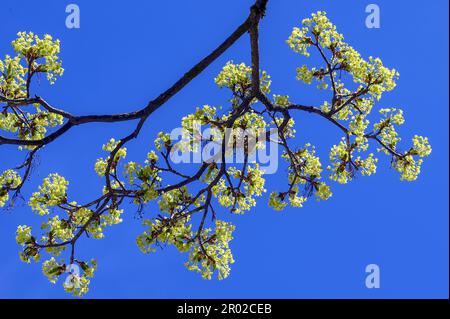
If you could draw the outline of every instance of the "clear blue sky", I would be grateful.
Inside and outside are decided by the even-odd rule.
[[[308,104],[319,103],[319,97],[295,79],[295,68],[305,63],[305,59],[292,53],[285,43],[291,29],[312,12],[324,10],[350,43],[365,56],[380,56],[387,66],[398,68],[401,75],[397,89],[383,97],[378,107],[402,107],[407,121],[401,132],[407,144],[415,133],[429,136],[434,152],[426,161],[418,181],[412,183],[400,182],[398,174],[389,168],[388,159],[381,160],[377,175],[369,178],[359,178],[346,186],[333,185],[334,196],[328,202],[318,203],[313,199],[302,209],[289,208],[280,214],[267,207],[267,196],[247,215],[233,217],[237,226],[231,246],[236,260],[229,278],[224,281],[205,281],[182,265],[187,257],[171,249],[151,255],[142,255],[135,244],[135,238],[143,229],[133,207],[127,207],[123,224],[109,228],[104,240],[83,240],[79,249],[81,257],[98,259],[99,267],[87,297],[164,298],[240,297],[273,298],[309,298],[448,297],[448,163],[448,106],[448,0],[413,1],[324,1],[270,0],[267,15],[261,26],[261,66],[272,75],[274,93],[288,94],[296,101]],[[252,0],[123,1],[75,1],[81,8],[81,29],[75,30],[65,29],[65,1],[24,1],[3,0],[0,30],[0,55],[12,53],[9,43],[18,31],[32,31],[41,35],[48,33],[61,40],[65,74],[51,89],[44,81],[35,91],[55,105],[77,114],[122,112],[140,108],[170,85],[190,67],[209,52],[246,18]],[[80,202],[91,199],[98,194],[102,182],[93,171],[94,160],[102,155],[101,145],[111,137],[120,138],[132,127],[132,123],[88,125],[74,129],[41,152],[40,161],[24,194],[26,199],[48,173],[59,172],[70,181],[70,196]],[[59,282],[55,287],[41,274],[40,265],[26,265],[19,261],[15,233],[18,224],[37,225],[41,220],[26,205],[0,212],[0,297],[67,298]],[[227,94],[216,89],[213,79],[227,60],[249,62],[248,38],[244,37],[182,92],[154,114],[146,124],[138,140],[128,145],[130,159],[142,160],[158,131],[174,128],[182,116],[202,104],[225,105]],[[340,139],[338,131],[323,121],[306,114],[297,114],[298,143],[313,142],[324,157],[332,144]],[[381,267],[381,288],[369,290],[365,286],[365,265],[376,263]],[[381,29],[365,28],[365,6],[374,2],[381,7]],[[1,170],[16,165],[24,156],[11,147],[1,147]],[[268,178],[267,189],[271,190],[286,182],[284,173]],[[145,210],[145,217],[158,213]]]

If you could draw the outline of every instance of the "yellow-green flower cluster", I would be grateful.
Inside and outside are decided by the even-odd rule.
[[[39,251],[35,244],[35,239],[32,235],[32,230],[30,226],[25,225],[21,225],[17,227],[16,234],[16,243],[23,247],[23,251],[19,253],[20,260],[26,263],[30,263],[31,259],[37,262],[39,261],[40,257]]]
[[[17,187],[21,184],[22,180],[20,175],[14,170],[9,169],[9,170],[4,171],[0,176],[0,208],[4,206],[8,200],[9,198],[9,190],[13,189]]]
[[[357,116],[352,116],[349,123],[349,129],[352,135],[356,136],[355,137],[355,141],[354,141],[359,149],[363,151],[367,150],[368,146],[366,135],[366,130],[370,123],[366,118],[364,115],[355,115]]]
[[[257,132],[262,129],[266,128],[268,125],[265,120],[264,117],[252,110],[244,114],[235,121],[232,128],[250,129],[251,130]]]
[[[120,223],[123,221],[121,217],[124,211],[110,206],[106,212],[90,221],[89,225],[87,226],[86,231],[89,235],[91,237],[95,239],[101,239],[105,237],[104,231],[107,226],[112,226]],[[87,211],[83,217],[92,216],[92,211]]]
[[[361,169],[361,175],[364,176],[369,176],[376,173],[376,169],[377,169],[376,163],[378,162],[378,159],[374,157],[374,153],[370,153],[367,158],[363,160],[359,155],[354,161],[357,166]]]
[[[278,211],[282,211],[287,205],[287,204],[284,200],[284,199],[283,195],[278,192],[271,192],[269,199],[269,206],[273,208],[274,210]]]
[[[155,141],[155,146],[157,149],[158,150],[162,150],[164,145],[165,149],[166,148],[170,147],[172,144],[171,137],[170,139],[170,134],[162,132],[161,131],[158,135],[157,139]]]
[[[356,170],[361,170],[362,176],[369,176],[376,173],[378,159],[371,153],[364,159],[360,156],[355,157],[353,153],[356,151],[359,152],[363,152],[367,150],[369,145],[368,140],[364,133],[369,123],[364,118],[364,116],[353,117],[349,127],[351,128],[356,136],[353,143],[349,144],[350,140],[350,136],[348,141],[344,138],[342,138],[339,144],[333,146],[330,152],[330,164],[327,168],[330,173],[330,179],[336,181],[341,184],[345,184],[352,180]]]
[[[393,166],[400,174],[401,180],[408,181],[412,181],[416,180],[420,172],[423,162],[423,158],[428,156],[431,154],[432,150],[428,140],[428,138],[416,135],[413,138],[413,146],[404,154],[399,159],[398,157],[394,159]]]
[[[302,65],[304,66],[299,67],[296,69],[297,73],[297,80],[304,82],[306,84],[311,84],[314,79],[317,83],[317,89],[323,90],[327,89],[329,85],[325,82],[325,72],[322,68],[318,70],[315,66],[310,69],[307,65]]]
[[[208,123],[212,120],[216,118],[217,108],[209,105],[205,105],[202,107],[197,107],[195,112],[186,116],[182,120],[182,128],[187,132],[191,133],[195,133],[198,131],[198,127],[194,127],[194,124],[197,123],[203,125],[210,124]]]
[[[384,116],[379,122],[374,124],[374,129],[378,134],[379,139],[381,140],[383,144],[393,150],[396,150],[398,142],[402,139],[398,135],[394,125],[402,125],[404,122],[403,112],[401,109],[391,108],[385,108],[378,111]],[[379,147],[378,151],[390,156],[390,152],[384,147]]]
[[[16,107],[12,112],[5,111],[0,113],[0,130],[3,130],[7,132],[15,133],[20,140],[39,140],[45,137],[48,129],[63,124],[64,119],[61,115],[41,110],[39,104],[35,104],[29,108],[34,107],[34,112],[28,112],[20,109],[22,116],[18,117],[17,113],[19,112]],[[22,149],[34,149],[36,146],[21,146]]]
[[[403,181],[415,181],[420,173],[421,166],[423,162],[423,160],[421,159],[415,160],[413,156],[409,155],[406,156],[398,159],[397,159],[393,162],[393,166],[395,170],[397,170],[400,174],[400,179]]]
[[[60,44],[59,40],[53,40],[50,35],[46,35],[41,39],[36,35],[31,32],[19,32],[16,40],[12,41],[12,46],[17,55],[13,57],[6,55],[4,60],[0,60],[0,94],[9,99],[17,99],[27,97],[27,80],[37,73],[46,73],[48,81],[52,84],[56,81],[56,76],[61,76],[64,71],[61,65],[61,61],[58,56],[60,49]]]
[[[266,142],[266,128],[270,125],[265,121],[264,117],[251,110],[246,113],[234,122],[230,130],[226,131],[230,136],[225,135],[220,129],[215,130],[222,133],[219,139],[227,139],[228,143],[225,151],[227,156],[231,155],[234,152],[244,149],[245,143],[248,143],[248,156],[251,157],[257,149],[264,149]]]
[[[103,227],[108,226],[112,226],[120,223],[123,221],[121,217],[124,211],[123,210],[115,209],[110,209],[107,214],[103,214],[101,217]]]
[[[45,137],[48,128],[55,127],[64,123],[64,119],[61,115],[41,110],[38,104],[35,104],[35,113],[23,112],[27,119],[25,122],[16,116],[9,113],[1,119],[0,117],[0,125],[10,132],[16,132],[20,140],[39,140]],[[24,149],[33,149],[35,146],[23,146]],[[2,121],[4,125],[1,125]]]
[[[311,18],[305,18],[302,22],[302,28],[295,27],[287,42],[293,51],[304,55],[308,57],[310,55],[308,49],[313,44],[318,44],[322,47],[330,49],[335,46],[343,40],[343,36],[337,32],[335,25],[332,24],[327,17],[325,12],[319,10],[317,13],[313,13]]]
[[[17,244],[22,245],[24,245],[28,243],[31,239],[31,227],[24,225],[19,225],[16,232],[16,240]]]
[[[214,234],[210,228],[202,230],[201,237],[203,242],[202,245],[195,245],[189,255],[189,261],[185,263],[186,266],[189,270],[198,272],[205,279],[211,279],[214,273],[217,272],[217,276],[219,280],[227,278],[230,273],[230,264],[234,263],[233,256],[229,247],[229,242],[233,239],[232,234],[236,227],[230,223],[218,220],[216,220]]]
[[[243,190],[239,189],[233,189],[231,186],[227,185],[223,178],[212,188],[214,197],[217,197],[219,204],[227,208],[231,208],[231,212],[237,214],[242,214],[249,210],[256,205],[255,197],[260,197],[265,191],[264,187],[265,183],[265,179],[263,177],[263,171],[260,169],[258,163],[253,166],[249,164],[246,175],[242,177],[242,171],[232,167],[228,168],[228,173],[231,178],[242,180]]]
[[[319,182],[321,183],[316,184],[316,190],[315,194],[318,200],[328,200],[332,195],[332,193],[330,187],[323,182]]]
[[[60,52],[60,40],[53,40],[52,36],[47,34],[41,39],[36,35],[31,32],[20,32],[17,34],[18,38],[12,42],[12,45],[16,53],[17,53],[27,61],[33,63],[29,66],[32,72],[47,73],[47,78],[52,85],[55,81],[57,76],[62,76],[64,70],[61,61],[58,56]],[[39,63],[39,59],[44,59],[43,63]]]
[[[302,66],[297,68],[297,80],[301,80],[302,81],[306,84],[311,84],[313,80],[314,76],[314,72],[313,70],[309,70],[308,66],[304,65]]]
[[[85,223],[89,220],[93,213],[93,211],[87,208],[83,207],[78,207],[74,212],[72,215],[72,219],[71,220],[74,225],[79,227],[85,225]],[[71,206],[77,207],[77,203],[72,201]]]
[[[315,149],[311,144],[307,143],[304,147],[293,154],[295,157],[296,163],[291,163],[291,169],[289,175],[289,182],[294,185],[306,185],[310,184],[315,192],[314,194],[318,200],[326,200],[330,198],[332,194],[330,189],[324,182],[320,182],[322,170],[323,171],[321,162],[319,157],[315,155]],[[289,194],[289,198],[293,198],[298,197],[299,189],[298,187],[294,187]],[[307,198],[303,196],[303,203]],[[286,157],[286,153],[282,156]]]
[[[100,177],[105,175],[110,157],[109,155],[107,158],[98,158],[95,164],[95,170],[96,172]],[[127,153],[127,149],[125,148],[120,148],[116,153],[114,156],[114,159],[111,166],[112,171],[115,171],[117,165],[121,158],[125,158]],[[112,137],[108,143],[103,145],[102,149],[105,151],[110,153],[113,152],[120,142],[121,141],[117,141],[113,138]]]
[[[243,98],[250,89],[251,89],[252,81],[251,77],[252,73],[252,68],[248,66],[243,63],[237,64],[233,63],[233,61],[229,61],[223,68],[219,74],[215,79],[215,83],[221,88],[225,87],[230,89],[236,96]],[[260,91],[266,94],[270,92],[270,88],[271,82],[270,77],[266,71],[262,71],[260,77]],[[233,105],[235,105],[240,101],[236,98],[233,98],[232,101]]]
[[[315,150],[309,142],[302,148],[292,153],[284,152],[282,156],[290,162],[288,178],[290,186],[288,192],[271,192],[269,199],[269,206],[278,211],[283,210],[287,205],[286,199],[292,207],[302,207],[310,195],[314,194],[318,200],[326,200],[333,196],[329,186],[320,181],[323,169],[319,158],[315,154]],[[300,195],[302,187],[305,190],[304,195]]]
[[[51,257],[51,258],[47,260],[42,263],[42,271],[43,273],[48,279],[51,283],[55,284],[60,275],[61,275],[66,272],[66,265],[63,264],[59,264],[54,257]]]
[[[160,201],[159,199],[158,204],[160,211],[172,214],[182,208],[184,204],[192,199],[191,193],[190,195],[186,186],[185,187],[162,193]],[[196,203],[199,204],[199,202]]]
[[[295,52],[303,55],[307,57],[311,56],[308,50],[311,45],[313,42],[312,38],[308,36],[308,31],[309,31],[307,27],[303,27],[301,28],[295,27],[292,32],[288,40],[287,39],[287,43],[291,49]]]
[[[69,240],[73,237],[73,233],[74,229],[67,220],[63,219],[60,219],[58,215],[56,215],[49,219],[47,223],[43,223],[40,228],[49,232],[52,236],[52,240],[59,240],[63,242]]]
[[[300,191],[298,185],[297,185],[293,187],[292,187],[291,191],[288,196],[289,202],[292,207],[299,208],[303,207],[303,205],[307,200],[308,198],[305,196],[299,196]]]
[[[68,277],[63,284],[65,291],[77,297],[80,297],[86,294],[89,290],[90,278],[93,278],[94,272],[97,268],[97,262],[93,259],[92,259],[89,266],[87,263],[81,262],[79,264],[83,270],[83,274],[81,275],[77,273],[73,273],[68,275]]]
[[[144,253],[148,253],[156,251],[157,244],[169,244],[173,245],[181,252],[186,252],[190,250],[192,246],[192,238],[193,234],[192,229],[192,224],[189,223],[190,219],[190,216],[186,216],[175,220],[168,218],[162,220],[158,219],[154,222],[147,220],[144,221],[144,225],[149,227],[149,229],[137,237],[136,242],[140,250]]]
[[[311,18],[303,19],[301,28],[294,28],[287,42],[291,49],[295,52],[310,57],[310,47],[317,47],[322,57],[326,59],[327,70],[314,68],[309,69],[305,64],[297,69],[297,78],[307,84],[311,84],[314,78],[319,81],[318,88],[325,89],[330,86],[324,82],[325,75],[336,77],[336,69],[347,71],[353,78],[354,83],[364,84],[365,92],[377,100],[381,98],[383,92],[392,90],[395,86],[395,81],[399,75],[395,69],[389,69],[384,66],[380,59],[371,57],[365,61],[358,52],[349,45],[343,41],[344,37],[337,32],[336,28],[327,17],[325,12],[320,11],[313,14]],[[338,89],[340,93],[345,94],[341,81],[335,81],[333,89]]]
[[[34,192],[29,202],[30,206],[34,212],[40,215],[49,215],[49,207],[56,206],[63,203],[67,201],[67,191],[68,181],[63,177],[55,173],[53,173],[43,180],[43,184],[39,188],[39,192]]]
[[[273,98],[273,99],[276,105],[278,106],[285,107],[289,106],[290,102],[289,101],[289,96],[287,95],[275,95],[274,93]]]
[[[219,120],[216,116],[217,108],[209,105],[205,105],[202,107],[197,107],[195,112],[184,117],[183,117],[181,125],[182,129],[182,140],[175,145],[177,149],[183,152],[194,152],[198,151],[200,143],[201,143],[203,138],[201,130],[201,126],[209,124],[213,120]],[[162,138],[159,144],[166,143]],[[161,147],[159,145],[159,150]],[[161,136],[164,138],[164,135]]]
[[[51,283],[55,284],[58,279],[63,275],[66,274],[65,280],[63,284],[65,291],[75,296],[80,297],[87,293],[89,289],[90,278],[93,277],[94,272],[97,268],[97,263],[93,258],[90,263],[82,262],[77,261],[77,265],[67,266],[63,263],[56,262],[56,258],[52,257],[44,262],[43,261],[42,268],[43,274],[48,278]],[[83,273],[80,275],[80,267]]]
[[[10,99],[16,99],[26,97],[25,87],[26,83],[25,76],[27,72],[27,69],[21,65],[21,56],[12,57],[6,54],[5,60],[0,60],[0,94]]]
[[[160,169],[156,167],[156,163],[158,159],[158,157],[155,152],[152,151],[148,153],[147,159],[144,166],[134,162],[128,162],[124,168],[127,179],[130,185],[138,186],[142,195],[136,198],[135,201],[136,204],[147,203],[152,200],[156,199],[159,195],[156,189],[161,185],[162,179],[160,173]],[[136,183],[140,182],[140,184]]]
[[[290,138],[294,138],[296,133],[296,131],[294,128],[295,124],[295,120],[292,118],[289,119],[286,126],[282,129],[281,130],[281,126],[284,121],[284,118],[282,117],[275,117],[275,119],[274,120],[270,122],[270,124],[274,124],[283,134],[285,138],[289,139]]]
[[[346,142],[344,138],[342,138],[339,144],[333,146],[329,154],[331,165],[326,168],[331,171],[330,178],[331,179],[341,184],[345,184],[352,179],[351,172],[347,170],[347,166],[350,160],[351,160],[349,152],[349,147]]]
[[[427,137],[424,137],[416,135],[413,138],[413,146],[411,151],[409,152],[422,157],[426,157],[430,155],[432,151],[431,145],[430,145]]]

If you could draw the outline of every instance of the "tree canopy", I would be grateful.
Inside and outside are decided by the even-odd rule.
[[[376,173],[378,156],[390,156],[392,168],[398,172],[401,180],[412,181],[417,179],[424,158],[431,154],[431,147],[426,137],[415,135],[410,146],[401,148],[397,128],[405,122],[403,111],[395,107],[383,108],[378,106],[383,94],[395,88],[399,72],[385,66],[378,57],[363,58],[340,34],[324,12],[316,12],[296,26],[287,40],[288,47],[299,55],[298,80],[307,85],[316,85],[318,90],[329,92],[329,99],[316,106],[303,105],[293,101],[283,92],[271,93],[271,78],[266,71],[261,70],[259,58],[259,26],[265,14],[267,0],[258,0],[251,8],[248,18],[216,49],[191,69],[171,87],[139,110],[122,114],[77,116],[53,106],[40,96],[31,96],[30,89],[37,74],[44,74],[52,84],[64,73],[60,57],[60,42],[47,35],[40,37],[31,32],[19,32],[12,44],[14,54],[0,61],[0,145],[17,145],[20,152],[27,152],[26,161],[0,174],[0,207],[12,202],[26,184],[37,153],[75,127],[86,123],[138,121],[135,129],[122,137],[113,137],[103,145],[104,157],[93,161],[93,169],[105,183],[100,195],[87,203],[79,203],[70,195],[69,182],[57,173],[49,174],[28,201],[31,210],[44,218],[40,231],[25,225],[18,225],[16,239],[21,248],[19,257],[26,263],[42,261],[42,271],[53,284],[65,274],[69,265],[78,265],[82,271],[63,283],[65,290],[79,297],[87,292],[89,283],[97,266],[95,259],[82,261],[76,257],[76,245],[79,239],[102,239],[107,228],[122,222],[123,202],[130,198],[138,210],[152,202],[157,204],[158,213],[143,222],[147,229],[135,241],[143,253],[153,253],[158,246],[170,244],[187,256],[186,267],[206,279],[227,277],[234,259],[229,246],[235,226],[220,217],[228,210],[232,214],[244,214],[258,204],[256,199],[265,193],[265,175],[258,162],[251,159],[253,153],[265,147],[263,142],[276,143],[282,150],[281,158],[287,165],[286,187],[270,191],[268,205],[279,212],[287,206],[301,207],[311,196],[322,202],[332,196],[331,183],[346,184],[358,174],[368,176]],[[181,90],[247,32],[250,36],[251,65],[229,61],[215,79],[218,88],[229,90],[230,97],[225,108],[206,105],[185,116],[181,122],[182,141],[177,143],[168,132],[161,132],[155,138],[155,147],[142,162],[127,161],[126,145],[139,135],[141,129],[150,115]],[[343,135],[330,150],[326,163],[317,156],[314,145],[295,146],[295,115],[301,111],[322,117],[325,124],[336,126]],[[199,129],[199,125],[217,132],[215,141],[220,147],[217,158],[199,163],[193,173],[180,171],[171,160],[171,154],[178,151],[194,152],[213,140]],[[252,146],[248,136],[241,137],[244,160],[238,164],[226,161],[228,153],[237,152],[236,137],[232,138],[226,133],[229,128],[262,132],[257,143]],[[323,64],[312,67],[302,63],[311,55],[319,55]],[[377,152],[370,152],[372,144]]]

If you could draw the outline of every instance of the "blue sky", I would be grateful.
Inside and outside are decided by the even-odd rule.
[[[104,240],[83,240],[79,248],[81,258],[98,258],[99,267],[87,298],[208,298],[212,297],[263,298],[448,298],[448,162],[448,0],[413,1],[362,0],[320,1],[270,0],[266,19],[261,24],[261,65],[272,76],[274,93],[287,94],[300,103],[317,105],[321,100],[316,91],[295,80],[295,68],[309,61],[292,52],[285,43],[291,29],[312,12],[324,10],[349,42],[365,56],[379,56],[386,65],[398,69],[401,75],[397,88],[383,97],[377,107],[401,107],[405,111],[406,123],[400,131],[407,144],[415,133],[428,136],[434,151],[426,161],[419,179],[413,183],[401,182],[397,173],[390,168],[388,159],[381,159],[377,174],[369,178],[361,177],[345,186],[333,184],[333,198],[326,202],[309,201],[302,209],[289,208],[280,214],[267,207],[267,195],[248,215],[232,217],[237,227],[231,247],[236,260],[229,278],[223,281],[206,281],[183,267],[186,257],[170,248],[152,255],[143,255],[135,244],[135,237],[144,230],[134,208],[127,205],[123,224],[108,229]],[[2,5],[2,23],[0,27],[0,55],[11,54],[10,42],[18,31],[32,31],[40,35],[48,33],[61,40],[65,75],[51,88],[43,81],[33,89],[54,105],[77,114],[126,112],[140,108],[169,86],[193,65],[206,55],[246,18],[252,0],[206,1],[75,1],[81,9],[81,29],[70,30],[65,27],[65,1],[21,1],[3,0]],[[112,137],[121,138],[133,127],[133,123],[87,125],[74,129],[41,152],[40,161],[24,193],[26,199],[48,173],[58,172],[70,181],[69,195],[81,203],[98,195],[102,182],[93,171],[94,160],[103,155],[100,146]],[[152,115],[138,139],[128,145],[130,159],[143,160],[157,132],[177,127],[180,118],[202,104],[225,105],[229,94],[216,88],[212,80],[228,60],[249,62],[248,37],[244,37],[185,89]],[[67,298],[59,282],[55,287],[41,274],[40,264],[25,265],[19,261],[15,235],[17,224],[37,225],[42,221],[23,204],[13,210],[0,212],[0,298]],[[313,142],[324,159],[330,147],[340,139],[339,132],[322,120],[306,114],[296,114],[298,143]],[[25,156],[12,147],[2,147],[0,151],[0,170],[16,165]],[[370,3],[377,3],[381,10],[381,29],[365,28],[365,7]],[[365,266],[374,263],[380,266],[381,272],[381,289],[365,288]],[[269,191],[286,182],[284,173],[269,176],[266,187]],[[149,218],[158,213],[147,209],[144,216]]]

